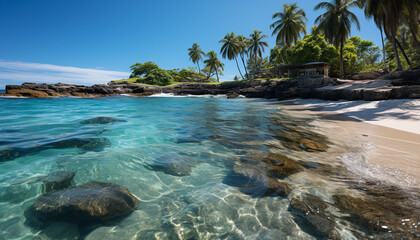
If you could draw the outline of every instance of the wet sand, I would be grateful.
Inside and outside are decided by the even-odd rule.
[[[378,166],[384,171],[392,175],[399,175],[397,177],[404,185],[404,181],[410,187],[416,187],[420,182],[420,134],[413,133],[392,128],[373,124],[345,115],[336,111],[320,111],[322,106],[316,107],[309,107],[301,102],[305,103],[309,100],[290,100],[280,102],[281,108],[292,114],[306,115],[306,117],[313,120],[312,124],[318,126],[323,133],[327,135],[332,142],[341,142],[345,141],[351,144],[359,144],[365,147],[364,151],[369,167],[373,169]],[[400,121],[393,119],[393,123],[397,126],[404,123],[406,119]],[[385,115],[383,119],[387,120]]]

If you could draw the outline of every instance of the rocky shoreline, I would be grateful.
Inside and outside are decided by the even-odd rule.
[[[165,87],[139,85],[125,82],[111,82],[107,84],[99,84],[91,86],[78,85],[62,83],[52,84],[23,83],[22,85],[6,85],[6,93],[0,96],[34,97],[41,98],[63,96],[88,97],[101,97],[113,95],[127,94],[137,96],[148,96],[159,93],[172,93],[175,95],[212,95],[225,94],[228,98],[232,98],[242,95],[246,97],[257,98],[275,98],[282,100],[297,98],[313,98],[327,100],[364,100],[368,101],[394,99],[416,99],[420,98],[420,68],[416,69],[396,72],[371,80],[344,80],[321,77],[300,77],[296,79],[291,79],[279,81],[265,81],[255,80],[232,82],[217,84],[193,83],[195,84],[181,84]],[[368,77],[363,78],[363,74],[358,74],[356,79],[368,79]],[[365,76],[370,76],[370,73],[365,73]]]

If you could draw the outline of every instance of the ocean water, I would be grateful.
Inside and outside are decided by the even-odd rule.
[[[335,229],[343,239],[355,239],[377,235],[361,228],[334,206],[333,194],[345,194],[363,197],[363,188],[373,182],[375,186],[381,183],[350,171],[352,166],[349,153],[356,153],[364,150],[345,143],[331,143],[318,127],[309,123],[313,120],[289,115],[282,110],[278,102],[258,99],[232,99],[204,97],[154,97],[142,98],[123,96],[115,96],[96,99],[74,98],[65,97],[44,99],[0,98],[0,152],[12,149],[20,154],[0,160],[0,239],[268,239],[322,239],[317,233],[301,224],[296,214],[290,210],[290,200],[309,194],[319,197],[329,205],[329,214],[334,217]],[[71,171],[75,173],[74,186],[91,181],[111,182],[125,186],[140,199],[139,207],[131,214],[123,218],[99,224],[80,226],[68,223],[56,223],[45,229],[36,229],[25,224],[24,212],[41,194],[41,178],[56,171]],[[286,155],[301,164],[301,171],[279,180],[290,185],[292,191],[288,196],[266,195],[262,192],[264,181],[254,180],[256,174],[265,180],[266,174],[259,161],[271,153]],[[328,152],[308,152],[300,146],[294,146],[278,137],[279,133],[290,131],[291,126],[303,132],[315,133],[329,145]],[[70,139],[96,141],[94,148],[72,147],[55,144]],[[117,118],[125,121],[104,124],[81,124],[81,121],[100,116]],[[409,194],[408,203],[415,205],[419,202],[412,189],[397,189]],[[181,165],[167,169],[153,167],[174,161]],[[246,177],[237,179],[232,176],[239,171],[245,172]],[[244,186],[251,180],[255,186],[250,188]],[[318,165],[329,166],[320,171],[316,169]]]

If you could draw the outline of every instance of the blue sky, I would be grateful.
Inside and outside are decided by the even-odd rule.
[[[274,12],[282,10],[281,4],[295,2],[307,12],[309,30],[315,19],[323,11],[313,11],[313,7],[320,1],[308,0],[292,1],[270,0],[216,0],[208,1],[194,0],[173,1],[98,0],[0,0],[0,89],[6,84],[19,84],[24,81],[47,82],[70,82],[84,84],[105,83],[112,79],[128,77],[130,65],[138,62],[155,61],[161,68],[170,69],[192,66],[187,54],[187,49],[196,41],[204,51],[214,50],[218,53],[222,44],[218,42],[227,32],[233,32],[247,36],[255,29],[261,30],[270,37],[267,40],[271,48],[275,45],[275,38],[271,36],[269,25],[274,21],[270,18]],[[380,47],[380,34],[371,20],[366,20],[361,9],[352,9],[358,16],[362,26],[361,32],[353,29],[352,34],[374,42]],[[226,64],[224,80],[232,79],[234,75],[239,75],[234,61],[222,60]],[[267,48],[266,55],[270,52]]]

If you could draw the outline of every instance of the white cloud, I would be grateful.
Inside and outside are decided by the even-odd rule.
[[[52,83],[63,82],[68,83],[89,85],[101,83],[106,83],[112,80],[127,78],[130,73],[126,72],[112,71],[64,66],[36,63],[14,61],[0,60],[0,88],[4,88],[4,85],[11,84],[20,84],[24,82]]]

